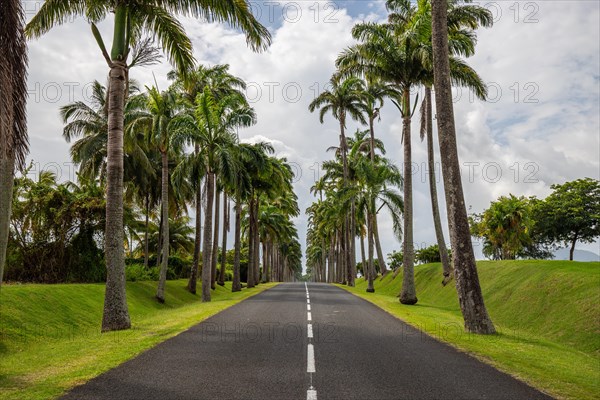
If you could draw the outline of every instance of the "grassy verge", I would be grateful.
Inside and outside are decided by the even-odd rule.
[[[264,284],[254,288],[231,294],[231,282],[224,287],[216,286],[211,303],[201,303],[198,295],[192,295],[185,290],[186,280],[167,281],[166,304],[158,304],[154,299],[156,282],[127,282],[127,295],[133,330],[100,334],[100,325],[104,292],[104,284],[22,285],[3,286],[0,293],[0,399],[45,399],[57,397],[70,388],[86,381],[110,369],[201,321],[276,284]]]
[[[558,398],[583,399],[600,399],[600,285],[600,263],[583,263],[563,261],[498,261],[500,262],[478,262],[478,270],[487,308],[499,332],[496,336],[484,336],[465,333],[453,281],[446,287],[441,286],[441,266],[437,264],[418,266],[415,270],[418,304],[414,306],[401,305],[396,297],[401,290],[402,273],[395,278],[390,274],[376,281],[376,294],[366,293],[366,282],[360,279],[354,288],[340,286],[373,303],[388,312],[434,337],[474,356]]]

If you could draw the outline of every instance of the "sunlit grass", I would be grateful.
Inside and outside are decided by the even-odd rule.
[[[600,263],[584,263],[564,261],[501,261],[478,263],[478,270],[487,308],[500,334],[490,336],[474,335],[465,332],[453,281],[446,287],[441,286],[442,277],[440,263],[415,267],[418,302],[416,306],[406,306],[399,303],[397,296],[401,289],[402,273],[393,279],[392,273],[375,281],[376,294],[366,293],[366,281],[359,280],[355,288],[342,287],[370,301],[395,316],[439,339],[473,355],[503,370],[556,397],[578,399],[596,399],[600,397],[600,308],[598,304],[600,293]]]
[[[199,296],[191,294],[185,290],[186,280],[167,281],[166,304],[158,304],[154,298],[157,282],[127,282],[127,295],[133,330],[100,334],[104,289],[104,284],[16,285],[3,286],[0,293],[0,399],[45,399],[57,397],[73,386],[84,382],[114,367],[147,349],[173,336],[234,304],[276,284],[264,284],[232,294],[230,281],[225,287],[218,286],[212,293],[212,303],[201,303]]]

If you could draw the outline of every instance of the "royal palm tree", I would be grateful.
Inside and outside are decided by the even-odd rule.
[[[202,164],[205,172],[205,185],[206,201],[203,238],[202,301],[210,301],[211,275],[211,267],[212,257],[217,257],[217,254],[212,254],[212,248],[213,243],[212,234],[213,208],[215,200],[216,178],[216,173],[226,176],[232,176],[235,170],[235,163],[232,149],[237,140],[236,129],[253,125],[256,120],[255,112],[244,99],[236,95],[227,95],[217,100],[209,88],[205,88],[203,92],[197,96],[194,115],[186,114],[179,116],[173,120],[175,136],[178,142],[186,142],[191,144],[200,143],[200,149],[197,162]]]
[[[364,84],[360,79],[352,76],[344,79],[338,73],[330,79],[331,88],[322,93],[310,103],[309,110],[313,113],[316,109],[320,109],[319,116],[320,122],[324,123],[324,117],[329,111],[338,120],[340,128],[340,147],[343,169],[344,184],[346,184],[349,177],[349,173],[347,159],[347,154],[348,150],[345,133],[347,118],[349,117],[365,124],[365,108],[363,99],[364,95]],[[348,216],[347,221],[344,225],[344,244],[346,250],[348,271],[347,273],[348,285],[353,286],[356,273],[355,266],[356,262],[355,258],[354,221],[354,205],[352,202]]]
[[[411,89],[421,84],[424,78],[424,67],[417,51],[422,39],[419,35],[406,35],[410,21],[417,9],[407,0],[398,0],[394,5],[395,14],[404,17],[387,24],[363,23],[354,26],[352,33],[359,43],[347,49],[338,57],[336,64],[343,74],[363,75],[370,79],[378,79],[393,84],[401,94],[400,101],[394,103],[400,111],[403,119],[403,131],[402,135],[404,159],[404,207],[403,282],[400,300],[403,304],[415,304],[417,300],[414,278],[413,210],[412,203],[412,167],[411,126],[412,110],[410,94]]]
[[[183,73],[172,71],[168,76],[175,81],[173,86],[177,89],[187,109],[193,114],[195,102],[198,95],[207,87],[216,99],[226,96],[234,95],[244,98],[243,91],[247,87],[243,80],[230,74],[228,65],[217,65],[210,67],[200,65],[194,71]],[[196,210],[196,232],[195,239],[196,247],[194,251],[193,261],[187,288],[194,295],[196,291],[202,235],[201,230],[201,219],[202,189],[201,180],[204,176],[204,168],[198,155],[200,151],[200,143],[194,143],[194,154],[190,155],[181,167],[181,174],[191,174],[190,181],[195,192]]]
[[[380,110],[383,105],[386,98],[396,99],[400,99],[400,94],[395,86],[388,82],[374,80],[374,81],[367,82],[364,99],[365,105],[365,109],[369,125],[370,141],[370,157],[372,162],[375,162],[375,149],[376,151],[375,137],[374,122],[376,118],[380,118]],[[380,241],[377,219],[376,215],[373,216],[369,215],[369,223],[373,225],[369,231],[369,240],[374,240],[375,246],[377,253],[377,258],[380,270],[383,276],[387,273],[387,269]]]
[[[136,64],[135,58],[128,65],[128,58],[133,44],[140,41],[140,37],[144,32],[156,37],[168,58],[180,72],[191,70],[194,63],[191,43],[175,14],[180,14],[227,22],[243,30],[251,47],[257,50],[270,44],[270,34],[253,16],[248,1],[226,0],[217,2],[204,0],[192,0],[184,2],[169,0],[158,2],[151,0],[91,0],[85,1],[47,0],[25,28],[29,37],[39,37],[55,26],[60,25],[76,16],[83,16],[90,22],[93,34],[109,67],[107,181],[107,207],[105,253],[107,268],[107,279],[102,331],[128,329],[131,325],[127,305],[125,287],[123,235],[123,108],[129,68]],[[113,44],[109,54],[96,24],[105,19],[108,14],[114,12]]]
[[[452,249],[456,285],[460,307],[464,318],[465,328],[468,332],[487,334],[495,333],[495,328],[487,312],[479,282],[475,259],[470,234],[470,230],[462,186],[456,138],[451,88],[450,65],[448,37],[448,2],[444,0],[432,0],[432,38],[435,96],[438,130],[440,138],[440,150]]]
[[[3,94],[0,99],[0,287],[2,282],[9,232],[9,227],[13,190],[15,168],[23,168],[28,150],[28,138],[26,120],[26,105],[27,89],[26,85],[27,67],[26,41],[24,33],[24,15],[21,0],[8,0],[3,3],[0,18],[0,86],[3,90]]]

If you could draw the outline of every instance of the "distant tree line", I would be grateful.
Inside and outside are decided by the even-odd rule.
[[[502,196],[481,213],[471,215],[470,222],[472,235],[483,240],[483,254],[490,259],[501,260],[524,258],[544,259],[553,257],[553,251],[560,247],[568,247],[571,261],[577,243],[590,243],[600,238],[600,184],[598,180],[587,178],[564,183],[552,185],[553,192],[543,200],[533,197]]]

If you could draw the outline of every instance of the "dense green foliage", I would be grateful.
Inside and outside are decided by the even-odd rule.
[[[571,261],[573,257],[573,251],[577,242],[590,243],[600,238],[600,182],[589,178],[585,178],[559,185],[552,185],[553,192],[544,199],[517,197],[511,194],[507,197],[503,196],[491,203],[490,207],[479,214],[471,215],[471,229],[473,236],[483,239],[483,254],[492,259],[541,258],[552,258],[550,250],[560,245],[569,246],[571,250]]]

